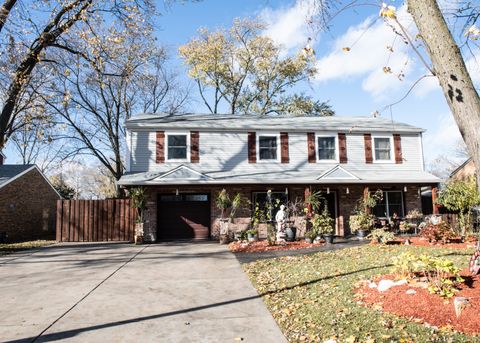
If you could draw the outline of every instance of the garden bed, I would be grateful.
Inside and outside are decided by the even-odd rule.
[[[477,341],[478,337],[451,330],[439,329],[425,324],[417,320],[383,311],[379,305],[367,306],[356,298],[355,286],[359,281],[372,279],[379,275],[389,274],[392,268],[393,258],[405,252],[435,256],[451,259],[462,269],[466,268],[473,249],[432,248],[420,246],[388,245],[372,246],[364,246],[298,256],[292,256],[261,260],[243,265],[246,272],[286,337],[291,342],[323,342],[330,339],[340,342],[468,342]],[[391,303],[399,301],[392,296]],[[439,305],[443,305],[443,298],[439,300]],[[429,311],[427,306],[424,311]]]
[[[53,244],[57,243],[55,242],[57,241],[49,240],[37,240],[35,241],[29,241],[16,243],[0,244],[0,256],[5,255],[16,252],[45,246]]]
[[[450,242],[446,244],[442,244],[441,242],[428,242],[428,240],[422,237],[397,236],[395,240],[388,244],[404,244],[407,238],[408,238],[413,246],[437,247],[446,248],[476,248],[476,241],[470,241],[462,242],[460,238],[455,239]]]
[[[269,245],[267,241],[245,242],[233,242],[229,244],[229,248],[232,252],[239,253],[253,253],[273,251],[280,251],[291,250],[306,249],[320,246],[325,244],[324,242],[320,243],[308,243],[302,240],[299,241],[287,242],[283,244]]]
[[[453,330],[470,334],[476,334],[480,333],[480,316],[478,315],[480,308],[480,277],[470,277],[468,270],[464,270],[461,274],[466,281],[466,285],[462,286],[456,296],[468,298],[470,303],[461,313],[459,317],[456,316],[452,298],[448,300],[443,299],[437,295],[429,293],[427,289],[420,287],[414,283],[405,285],[395,286],[383,292],[381,292],[374,288],[369,287],[369,283],[363,283],[357,290],[358,298],[368,306],[388,312],[427,326],[430,326],[445,330]],[[374,279],[374,281],[395,279],[392,275],[385,275]],[[407,294],[408,291],[415,294]]]

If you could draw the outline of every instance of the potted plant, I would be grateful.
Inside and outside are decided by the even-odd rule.
[[[258,241],[258,230],[256,229],[250,229],[246,231],[247,235],[247,240],[250,242]]]
[[[298,198],[293,201],[287,201],[287,214],[288,218],[286,222],[287,222],[287,226],[285,230],[287,237],[287,241],[294,241],[297,233],[297,229],[295,226],[295,220],[302,217],[303,202]]]
[[[370,194],[367,190],[363,196],[359,200],[358,198],[357,204],[353,213],[349,218],[349,225],[352,233],[357,233],[357,237],[363,239],[367,236],[369,232],[374,226],[374,221],[375,217],[370,213],[375,206],[382,198],[383,194],[381,190],[377,190],[374,194]]]
[[[309,243],[311,244],[317,236],[319,234],[313,230],[311,229],[305,233],[305,242]]]
[[[226,189],[222,189],[218,194],[216,198],[216,207],[221,211],[219,220],[220,222],[220,232],[219,239],[221,244],[227,244],[229,241],[229,222],[232,221],[238,208],[241,206],[241,196],[238,192],[233,199],[232,201]]]
[[[321,214],[315,214],[312,220],[312,226],[316,227],[316,231],[321,235],[322,235],[325,240],[327,244],[332,244],[334,236],[333,234],[334,230],[334,219],[330,217],[327,206],[325,203],[324,209]]]
[[[386,244],[389,242],[394,240],[395,238],[394,234],[381,228],[377,229],[374,229],[367,237],[367,238],[372,240],[372,241],[377,243]]]
[[[137,217],[135,227],[135,244],[142,244],[144,237],[144,223],[143,218],[144,212],[146,208],[146,203],[145,188],[141,187],[137,187],[135,188],[131,188],[130,190],[131,206],[137,210]]]

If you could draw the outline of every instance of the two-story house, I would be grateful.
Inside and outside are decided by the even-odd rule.
[[[424,170],[422,146],[422,129],[382,118],[337,116],[331,117],[295,117],[287,116],[263,117],[248,115],[211,115],[187,114],[170,116],[142,114],[131,118],[126,122],[127,140],[126,173],[119,182],[122,187],[146,186],[148,196],[145,228],[147,240],[218,237],[218,211],[215,206],[215,196],[223,187],[232,195],[239,192],[253,203],[264,203],[268,189],[272,191],[272,196],[282,202],[304,197],[306,191],[321,190],[328,202],[329,211],[336,220],[336,235],[349,234],[348,219],[366,186],[371,190],[383,189],[383,200],[375,209],[376,216],[389,217],[395,213],[401,217],[414,208],[421,211],[420,188],[426,186],[436,187],[439,180]],[[245,221],[250,214],[243,213]]]

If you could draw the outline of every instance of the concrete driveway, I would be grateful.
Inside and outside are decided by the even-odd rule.
[[[47,342],[59,340],[82,342],[286,342],[278,327],[234,257],[227,248],[216,243],[167,243],[139,246],[112,243],[76,245],[60,244],[31,253],[12,255],[0,258],[0,342]]]

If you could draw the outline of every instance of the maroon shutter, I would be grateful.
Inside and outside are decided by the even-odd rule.
[[[401,143],[401,138],[400,134],[393,134],[394,142],[395,164],[402,164],[403,162],[402,150]]]
[[[347,153],[346,134],[344,133],[338,133],[339,151],[339,162],[342,163],[346,163],[348,162]]]
[[[200,162],[199,149],[199,132],[197,131],[191,131],[190,134],[190,150],[191,148],[190,157],[191,163],[198,163]]]
[[[156,163],[164,163],[165,161],[165,136],[164,131],[157,131],[156,134]]]
[[[364,138],[365,156],[365,160],[367,164],[369,164],[373,163],[372,148],[372,141],[371,134],[364,134]]]
[[[316,163],[316,159],[315,142],[315,135],[316,134],[308,132],[307,135],[308,155],[308,162],[311,163]]]
[[[248,135],[248,162],[251,163],[256,163],[256,133],[254,132],[249,132]]]
[[[289,140],[288,133],[286,132],[282,132],[280,133],[281,151],[281,163],[289,163]]]

